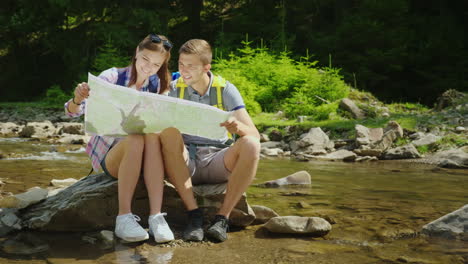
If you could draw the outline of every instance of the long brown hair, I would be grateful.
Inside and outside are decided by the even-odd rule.
[[[160,52],[164,55],[166,55],[166,58],[157,73],[159,78],[160,82],[159,94],[163,93],[169,89],[170,79],[171,81],[171,76],[168,67],[169,62],[171,54],[170,55],[171,47],[168,48],[163,45],[164,41],[168,41],[167,37],[160,35],[154,35],[159,37],[161,41],[158,43],[152,41],[150,34],[139,43],[137,47],[138,51],[145,49]],[[136,50],[133,56],[131,66],[131,76],[128,85],[129,87],[136,83],[137,77],[137,73],[135,64],[136,56]]]

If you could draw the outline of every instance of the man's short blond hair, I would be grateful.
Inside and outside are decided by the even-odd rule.
[[[179,50],[179,54],[193,54],[198,55],[200,59],[204,65],[211,64],[212,60],[212,50],[210,45],[207,41],[200,39],[191,39],[183,44],[180,48]]]

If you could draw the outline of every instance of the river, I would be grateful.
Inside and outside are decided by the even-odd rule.
[[[251,226],[243,230],[232,230],[226,242],[218,244],[208,243],[175,243],[171,245],[158,245],[151,241],[134,244],[123,244],[118,242],[112,247],[102,248],[83,240],[83,234],[73,233],[32,233],[50,246],[47,251],[30,256],[19,256],[0,253],[0,263],[201,263],[205,264],[218,263],[412,263],[468,263],[468,242],[447,240],[439,238],[427,238],[419,235],[422,226],[468,203],[468,170],[450,170],[422,164],[397,161],[382,161],[362,163],[322,162],[298,162],[287,159],[261,159],[254,184],[286,176],[304,169],[312,175],[312,185],[308,187],[266,188],[252,186],[247,190],[249,204],[254,205],[263,205],[271,208],[281,215],[320,216],[334,222],[331,232],[325,238],[313,238],[306,236],[276,235],[267,232],[260,226]],[[0,161],[0,178],[4,183],[3,192],[19,193],[35,186],[46,188],[52,179],[80,178],[88,174],[91,166],[82,146],[60,146],[14,138],[0,138],[0,152],[5,156]]]

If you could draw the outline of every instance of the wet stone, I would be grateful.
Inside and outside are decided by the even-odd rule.
[[[308,234],[315,237],[321,237],[326,235],[331,229],[331,224],[324,219],[317,217],[311,217],[289,216],[279,216],[271,219],[265,224],[265,228],[271,232],[275,233],[292,234]]]
[[[257,205],[250,206],[254,212],[256,217],[253,223],[254,224],[263,224],[265,223],[272,218],[275,217],[279,216],[274,210],[265,206]]]
[[[310,185],[311,183],[311,178],[310,174],[306,171],[298,171],[298,172],[282,178],[270,181],[265,182],[258,185],[258,186],[263,187],[276,187],[290,185]]]
[[[1,245],[2,251],[8,254],[21,255],[30,255],[39,253],[47,251],[49,249],[49,245],[47,243],[31,233],[23,232],[16,236],[5,241]]]

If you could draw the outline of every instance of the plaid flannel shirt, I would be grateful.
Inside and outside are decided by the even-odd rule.
[[[87,145],[86,150],[87,153],[90,157],[93,169],[97,172],[101,169],[101,162],[105,157],[110,148],[124,138],[119,138],[104,136],[93,135]],[[131,71],[131,67],[126,68],[122,69],[113,68],[103,71],[98,77],[110,83],[116,84],[118,80],[119,70],[121,71],[124,70],[126,74],[125,77],[125,86],[127,86],[130,79]],[[76,113],[72,113],[68,111],[68,106],[71,102],[71,100],[67,101],[64,106],[67,116],[74,117],[78,117],[84,114],[86,105],[86,99],[80,104],[80,110]],[[148,89],[149,82],[147,80],[140,90],[142,92],[149,92],[149,87]]]

